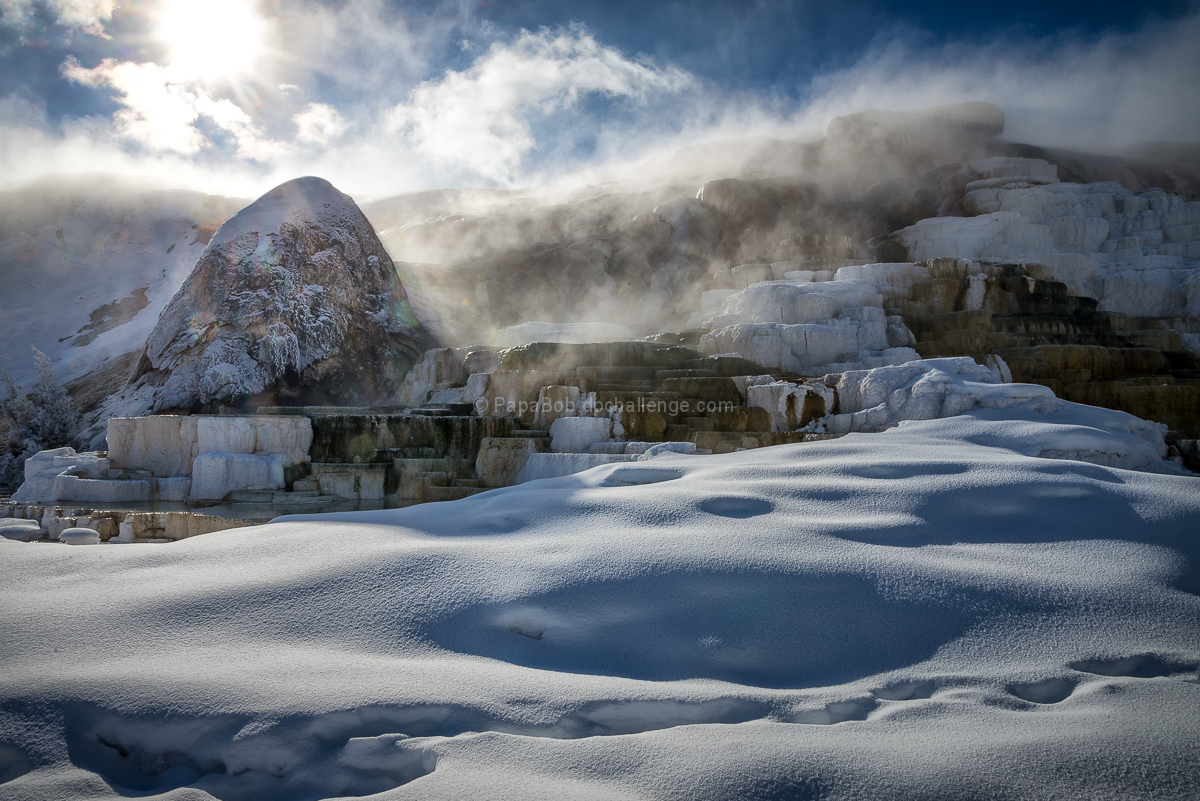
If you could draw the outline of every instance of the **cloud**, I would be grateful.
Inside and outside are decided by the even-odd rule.
[[[96,68],[87,69],[70,58],[61,68],[65,77],[79,84],[98,87],[107,86],[115,90],[123,107],[113,114],[112,121],[115,135],[141,146],[153,153],[165,152],[190,155],[213,146],[212,141],[197,126],[202,118],[231,136],[236,145],[234,156],[238,158],[266,161],[284,154],[286,146],[263,137],[261,129],[247,112],[227,98],[214,98],[195,82],[181,80],[173,68],[150,63],[122,62],[106,58]]]
[[[418,85],[406,102],[396,105],[388,114],[385,127],[407,141],[416,150],[450,167],[463,168],[487,179],[506,183],[514,180],[525,157],[538,146],[530,121],[571,112],[590,94],[642,103],[651,95],[675,93],[693,85],[694,78],[682,70],[629,59],[613,48],[603,46],[580,27],[565,31],[522,32],[512,44],[495,44],[466,71],[447,71],[443,78]]]
[[[919,32],[883,34],[849,67],[822,72],[800,86],[757,89],[710,83],[675,65],[620,51],[581,26],[510,33],[473,22],[451,2],[401,14],[382,0],[358,0],[331,6],[298,0],[266,17],[272,45],[254,74],[237,84],[195,81],[159,64],[108,58],[89,68],[70,58],[62,67],[63,78],[112,96],[119,109],[84,118],[28,118],[30,93],[14,94],[0,104],[0,181],[12,185],[46,172],[107,169],[165,184],[252,195],[299,174],[320,174],[351,193],[380,195],[441,186],[536,184],[599,168],[619,166],[695,142],[743,136],[808,137],[821,134],[831,118],[867,108],[911,109],[964,100],[991,100],[1008,112],[1008,138],[1038,144],[1109,148],[1151,139],[1194,139],[1200,127],[1200,108],[1192,100],[1200,75],[1200,12],[1126,33],[1029,40],[1010,35],[933,45]],[[104,54],[127,43],[100,41]],[[0,0],[6,10],[29,5]]]
[[[252,164],[221,164],[217,169],[197,156],[168,151],[154,152],[140,150],[133,152],[122,146],[111,119],[99,116],[71,120],[60,127],[50,123],[42,106],[23,97],[0,98],[0,164],[6,179],[6,188],[23,185],[50,175],[64,177],[101,174],[144,186],[163,188],[185,188],[238,197],[253,197],[262,193],[265,179],[263,170]]]
[[[343,135],[349,128],[349,123],[334,107],[327,104],[314,102],[306,105],[303,111],[292,117],[297,129],[296,140],[302,143],[317,145],[323,145]]]
[[[115,9],[119,4],[119,0],[0,0],[0,24],[20,29],[25,28],[32,21],[36,5],[43,7],[51,12],[60,24],[97,36],[105,36],[104,23],[110,20]]]
[[[115,90],[123,107],[113,115],[114,129],[118,135],[138,143],[155,152],[165,151],[183,154],[192,154],[209,145],[208,140],[194,125],[199,116],[197,108],[197,95],[171,80],[169,69],[152,63],[121,62],[114,59],[105,59],[96,68],[86,69],[72,58],[61,67],[63,76],[79,84],[96,87],[107,86]]]

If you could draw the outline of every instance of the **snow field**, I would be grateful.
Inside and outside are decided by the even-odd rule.
[[[1086,434],[1100,444],[1123,436],[1072,416],[1070,406],[1050,415],[1019,408],[981,409],[951,419],[907,422],[884,433],[709,457],[669,455],[483,493],[463,501],[376,512],[282,518],[266,526],[207,535],[167,546],[66,548],[2,541],[4,669],[0,683],[0,737],[8,798],[105,797],[189,787],[223,799],[301,799],[383,792],[389,797],[791,798],[876,796],[1185,798],[1200,774],[1195,709],[1200,658],[1200,496],[1195,477],[1150,474],[1023,454],[1030,444]]]

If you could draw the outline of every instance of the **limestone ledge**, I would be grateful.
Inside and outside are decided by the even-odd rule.
[[[140,543],[177,541],[204,534],[263,523],[265,519],[228,518],[194,512],[177,511],[165,512],[134,512],[73,506],[28,504],[11,502],[0,502],[0,536],[25,541],[57,542],[64,531],[71,529],[84,529],[94,531],[99,542],[110,543]]]

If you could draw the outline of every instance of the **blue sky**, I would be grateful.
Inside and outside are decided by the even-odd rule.
[[[380,0],[0,0],[0,181],[17,184],[47,173],[110,172],[157,184],[248,194],[303,172],[320,172],[351,191],[376,194],[439,186],[528,184],[710,138],[744,135],[817,136],[830,117],[868,107],[912,108],[970,99],[992,100],[1006,109],[1011,139],[1103,149],[1151,139],[1196,139],[1200,124],[1200,6],[1195,2],[1108,3],[812,2],[630,2],[519,0],[403,3]]]

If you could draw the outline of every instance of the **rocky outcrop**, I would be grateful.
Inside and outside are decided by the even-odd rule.
[[[192,274],[164,310],[146,345],[126,395],[127,412],[182,410],[229,406],[379,403],[389,400],[421,349],[424,335],[388,254],[355,203],[324,180],[310,177],[293,180],[270,191],[221,226],[198,260]]]

